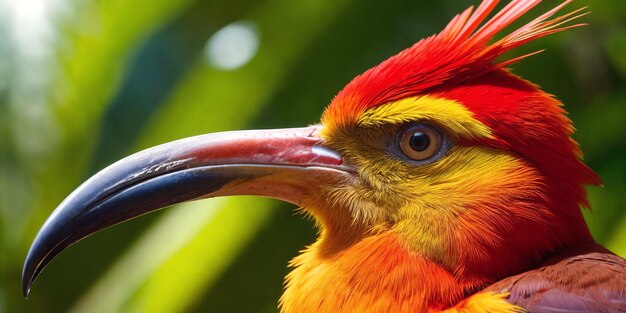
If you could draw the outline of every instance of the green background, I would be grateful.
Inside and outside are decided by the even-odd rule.
[[[60,201],[90,175],[119,158],[152,145],[192,135],[234,129],[292,127],[316,123],[325,105],[351,78],[422,38],[439,31],[453,15],[478,1],[458,0],[435,1],[279,0],[3,0],[0,5],[0,312],[275,312],[288,260],[316,238],[311,222],[294,213],[293,206],[275,201],[250,197],[211,199],[177,206],[103,231],[75,245],[50,264],[35,284],[28,301],[20,296],[20,271],[27,249],[41,224]],[[591,25],[544,38],[516,50],[515,56],[545,48],[545,52],[514,65],[514,72],[538,84],[564,102],[578,130],[575,136],[582,146],[586,162],[602,176],[606,186],[589,188],[593,211],[585,213],[596,239],[621,255],[626,256],[626,172],[626,1],[576,0],[569,10],[587,5],[593,13],[581,19]],[[255,27],[260,48],[248,64],[234,70],[221,70],[208,63],[204,49],[208,39],[225,25],[243,21]],[[37,25],[19,19],[20,14],[46,17],[38,32],[31,30]],[[546,1],[531,13],[534,17],[560,2]]]

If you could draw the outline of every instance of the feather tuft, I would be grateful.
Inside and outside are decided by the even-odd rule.
[[[447,87],[501,69],[525,58],[540,52],[530,53],[499,62],[494,60],[504,53],[539,38],[569,29],[587,25],[583,23],[570,24],[586,14],[586,6],[561,16],[553,17],[573,0],[567,0],[493,43],[489,43],[507,27],[538,5],[542,0],[513,0],[491,18],[487,19],[499,2],[498,0],[484,0],[475,10],[472,6],[454,17],[439,34],[420,41],[355,78],[335,97],[325,113],[325,119],[337,124],[350,124],[364,111],[375,106],[426,93],[445,86]]]

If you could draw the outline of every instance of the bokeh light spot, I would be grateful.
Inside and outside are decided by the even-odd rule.
[[[219,69],[226,70],[233,70],[241,67],[248,63],[256,54],[259,44],[259,38],[257,28],[253,23],[246,21],[240,21],[228,25],[216,32],[207,42],[204,50],[206,59],[209,64]]]

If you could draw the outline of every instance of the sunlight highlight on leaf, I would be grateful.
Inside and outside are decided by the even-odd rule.
[[[250,197],[239,197],[229,199],[222,205],[215,217],[207,222],[181,249],[158,268],[126,305],[124,311],[137,313],[146,312],[184,312],[189,310],[198,300],[206,290],[234,260],[241,251],[271,216],[275,202],[270,200]],[[181,229],[179,224],[176,229]]]
[[[226,205],[227,199],[223,198],[193,202],[179,205],[177,209],[166,212],[165,216],[143,234],[135,244],[122,256],[117,261],[108,271],[87,293],[73,308],[71,312],[119,312],[126,301],[129,294],[134,293],[155,270],[190,240],[197,236],[204,226],[212,221],[220,210]]]

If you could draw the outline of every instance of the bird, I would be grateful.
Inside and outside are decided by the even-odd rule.
[[[514,74],[510,66],[539,52],[510,57],[505,53],[544,36],[585,25],[576,21],[588,12],[583,8],[557,15],[571,0],[564,2],[508,33],[506,29],[538,5],[541,0],[513,0],[497,10],[498,0],[485,0],[457,15],[439,33],[418,42],[354,78],[329,102],[318,124],[300,128],[265,130],[242,130],[201,135],[170,142],[130,155],[95,174],[69,195],[46,220],[33,241],[23,267],[22,284],[25,297],[42,269],[57,255],[76,242],[107,227],[180,202],[220,196],[259,195],[293,203],[313,218],[319,231],[317,240],[291,261],[292,270],[285,279],[285,290],[277,305],[282,312],[626,312],[626,261],[594,241],[581,212],[590,206],[584,186],[603,184],[597,174],[583,163],[581,149],[571,137],[575,130],[561,102],[538,86]]]

